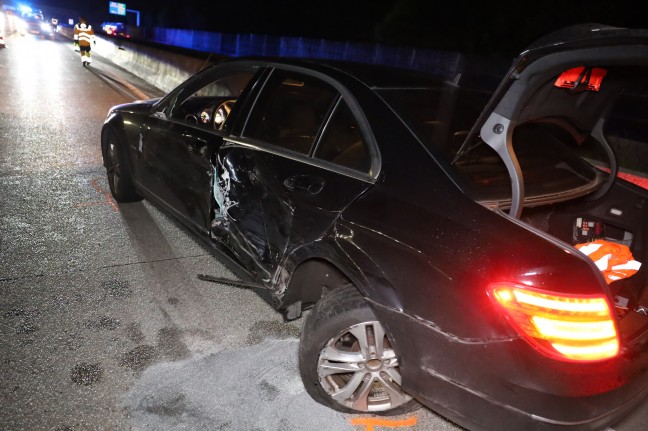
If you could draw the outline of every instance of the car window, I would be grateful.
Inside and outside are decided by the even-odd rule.
[[[342,98],[336,108],[318,144],[314,157],[367,173],[369,172],[371,165],[371,159],[369,149],[363,136],[357,120],[346,102]]]
[[[162,111],[167,117],[190,124],[217,130],[223,129],[229,114],[237,100],[251,81],[255,73],[255,70],[233,71],[222,73],[207,73],[188,83],[175,94],[164,107]]]
[[[253,108],[242,136],[267,142],[273,145],[304,154],[309,154],[312,146],[324,121],[328,114],[337,95],[337,91],[328,84],[310,76],[290,71],[274,70]]]

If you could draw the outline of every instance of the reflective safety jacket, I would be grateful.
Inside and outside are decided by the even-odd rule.
[[[608,284],[614,281],[629,277],[635,274],[641,268],[641,263],[635,260],[627,246],[620,244],[603,240],[595,240],[595,241],[574,245],[578,250],[592,259],[596,265],[602,272]]]
[[[75,25],[74,32],[74,36],[78,41],[80,46],[90,46],[94,39],[94,32],[91,26],[84,22],[82,22]]]

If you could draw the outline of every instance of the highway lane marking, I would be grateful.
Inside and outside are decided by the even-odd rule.
[[[92,206],[97,206],[108,205],[116,212],[120,212],[119,207],[112,197],[111,192],[103,190],[103,189],[98,183],[99,179],[92,179],[91,183],[96,192],[103,196],[105,200],[99,201],[82,203],[74,205],[76,208]]]
[[[415,426],[417,423],[417,418],[413,416],[403,419],[390,419],[370,417],[349,418],[349,423],[353,426],[364,426],[363,431],[376,431],[376,427],[387,428],[403,428]]]

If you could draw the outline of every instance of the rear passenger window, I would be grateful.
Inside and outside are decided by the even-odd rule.
[[[264,87],[251,113],[242,136],[264,141],[277,146],[304,154],[309,154],[312,146],[337,94],[333,87],[315,78],[295,72],[275,70]]]
[[[359,127],[357,120],[344,100],[340,100],[318,146],[314,156],[317,158],[360,171],[368,173],[371,166],[371,160],[368,147]]]

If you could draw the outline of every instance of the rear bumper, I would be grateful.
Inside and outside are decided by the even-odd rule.
[[[614,430],[623,430],[623,426],[632,426],[631,414],[648,416],[648,345],[644,345],[643,350],[608,362],[584,365],[558,362],[539,355],[523,340],[486,341],[461,339],[442,332],[437,328],[393,310],[377,307],[375,311],[388,329],[400,354],[403,387],[425,405],[468,429],[501,430],[595,430],[623,421]]]
[[[547,416],[542,416],[499,401],[492,396],[480,392],[440,375],[432,370],[425,369],[411,388],[407,386],[420,402],[464,427],[473,430],[559,430],[600,430],[610,426],[616,431],[633,431],[643,428],[648,420],[648,391],[644,390],[622,404],[614,407],[603,405],[596,411],[591,410],[593,400],[585,398],[577,399],[564,398],[560,400],[562,406]],[[580,418],[565,417],[564,411],[578,411],[583,413]]]

